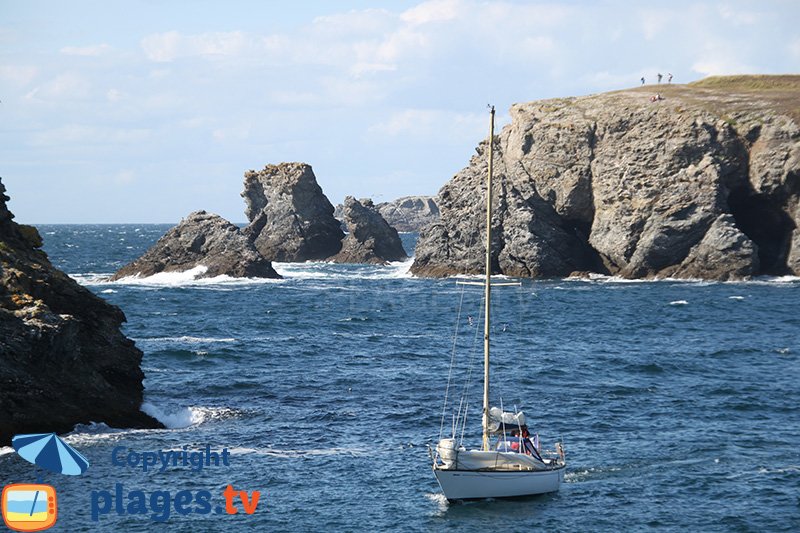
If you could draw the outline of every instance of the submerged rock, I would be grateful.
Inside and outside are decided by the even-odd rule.
[[[246,235],[241,232],[238,227],[218,215],[200,211],[190,214],[158,240],[143,256],[120,269],[111,279],[115,280],[130,276],[146,277],[162,272],[186,271],[202,265],[206,270],[197,277],[214,277],[222,275],[238,277],[279,278],[279,274],[273,269],[271,263],[257,251]]]
[[[348,195],[343,205],[343,216],[348,232],[343,242],[341,251],[328,260],[341,263],[361,263],[384,264],[391,261],[399,261],[407,258],[405,251],[396,229],[390,226],[376,209],[371,200],[365,199],[360,201]]]
[[[304,163],[283,163],[276,165],[268,165],[258,172],[251,170],[245,173],[243,197],[246,203],[246,215],[250,223],[245,230],[257,249],[264,257],[273,261],[290,262],[325,259],[338,253],[341,248],[344,235],[337,220],[333,216],[334,208],[318,185],[311,166]]]
[[[495,211],[493,219],[495,271],[508,274],[537,277],[562,277],[579,270],[637,278],[672,276],[735,280],[757,274],[800,273],[800,118],[790,104],[800,99],[800,76],[775,76],[748,83],[748,77],[719,78],[686,86],[672,85],[661,88],[663,100],[651,101],[647,88],[577,98],[555,99],[512,106],[512,122],[495,137]],[[482,271],[487,142],[483,142],[471,163],[442,188],[438,196],[442,219],[421,232],[412,273],[433,276]]]
[[[99,298],[53,266],[40,248],[42,240],[35,228],[14,223],[6,204],[5,188],[0,181],[0,414],[0,446],[9,445],[12,435],[25,433],[68,432],[78,423],[102,422],[114,427],[154,428],[163,427],[157,420],[140,411],[143,393],[141,363],[142,353],[119,329],[125,317],[121,310]]]

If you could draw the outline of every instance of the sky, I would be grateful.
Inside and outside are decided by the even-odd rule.
[[[674,74],[673,83],[686,83],[714,74],[800,73],[800,3],[794,0],[626,2],[616,1],[574,1],[552,2],[449,0],[411,1],[252,1],[0,0],[0,176],[12,199],[9,206],[18,221],[28,223],[175,223],[192,211],[205,208],[235,222],[246,221],[241,193],[244,171],[288,160],[310,163],[324,192],[335,205],[348,195],[386,201],[405,195],[432,195],[469,161],[476,145],[488,134],[487,103],[497,106],[500,125],[509,121],[508,110],[512,103],[603,92],[637,86],[641,76],[654,83],[657,72]]]

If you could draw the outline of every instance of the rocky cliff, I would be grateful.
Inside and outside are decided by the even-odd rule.
[[[339,223],[333,216],[334,208],[318,185],[311,166],[303,163],[282,163],[277,165],[268,165],[258,172],[251,170],[245,173],[243,197],[246,203],[246,215],[250,223],[245,230],[259,252],[266,258],[273,261],[288,262],[325,259],[338,253],[344,236]]]
[[[660,99],[654,98],[656,88],[651,87],[583,97],[548,100],[512,106],[512,122],[495,137],[494,270],[516,276],[546,277],[565,276],[575,271],[591,271],[633,278],[666,277],[736,279],[758,274],[800,274],[800,76],[743,76],[711,78],[690,85],[659,85]],[[441,220],[421,232],[412,273],[437,276],[481,271],[485,228],[484,203],[488,143],[483,141],[468,166],[443,187],[438,195]]]
[[[202,265],[207,269],[196,277],[204,278],[224,275],[235,277],[280,278],[270,263],[255,248],[252,242],[233,224],[219,216],[201,210],[190,214],[158,240],[143,256],[120,269],[111,279],[115,280],[129,276],[149,276],[162,272],[185,271]]]
[[[348,195],[343,205],[343,217],[348,233],[343,242],[341,251],[329,259],[334,262],[384,264],[391,261],[398,261],[406,259],[407,257],[396,229],[390,226],[377,210],[371,200],[367,199],[358,200]]]
[[[143,394],[141,363],[142,352],[119,331],[125,317],[120,309],[104,301],[52,266],[41,247],[43,241],[34,227],[16,224],[6,205],[5,187],[0,182],[0,414],[0,445],[8,445],[12,436],[19,433],[66,432],[79,423],[103,422],[111,426],[149,428],[162,427],[160,423],[139,410]]]

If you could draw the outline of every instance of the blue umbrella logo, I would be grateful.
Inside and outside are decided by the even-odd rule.
[[[53,472],[68,475],[80,475],[88,469],[89,461],[75,449],[66,443],[54,433],[47,433],[43,434],[29,434],[13,436],[12,446],[20,456],[29,462]]]

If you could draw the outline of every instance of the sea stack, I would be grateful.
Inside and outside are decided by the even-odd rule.
[[[343,217],[348,233],[343,242],[341,252],[328,259],[334,262],[345,263],[360,263],[385,264],[391,261],[399,261],[407,258],[405,251],[396,229],[390,226],[377,210],[370,199],[356,200],[353,196],[348,196],[343,205]]]
[[[259,252],[268,260],[281,262],[296,262],[312,260],[322,260],[337,254],[341,248],[344,235],[337,220],[333,217],[334,207],[320,189],[310,165],[303,163],[282,163],[275,165],[268,165],[259,171],[250,170],[245,173],[243,197],[246,203],[246,215],[250,223],[245,230]]]
[[[42,240],[35,228],[15,223],[6,203],[5,187],[0,181],[0,332],[0,446],[9,445],[12,435],[25,433],[68,432],[78,423],[102,422],[114,427],[154,428],[163,427],[158,421],[140,411],[143,394],[142,352],[119,329],[125,317],[121,310],[99,298],[53,266],[41,248]]]
[[[258,252],[248,238],[233,224],[218,215],[197,210],[186,217],[157,241],[143,256],[122,268],[113,275],[112,280],[133,276],[145,277],[164,272],[176,272],[189,270],[198,267],[204,267],[204,271],[197,274],[198,279],[226,275],[232,277],[281,278],[279,274],[273,269],[271,263]]]
[[[511,122],[495,138],[494,270],[514,276],[559,277],[578,271],[611,274],[627,278],[664,278],[742,279],[761,274],[800,274],[800,113],[794,103],[800,100],[800,76],[735,76],[706,79],[692,84],[662,86],[659,100],[648,87],[584,97],[547,100],[511,106]],[[442,218],[421,233],[412,272],[426,277],[479,272],[485,222],[479,214],[483,208],[488,144],[484,140],[472,162],[441,189],[438,198]]]

